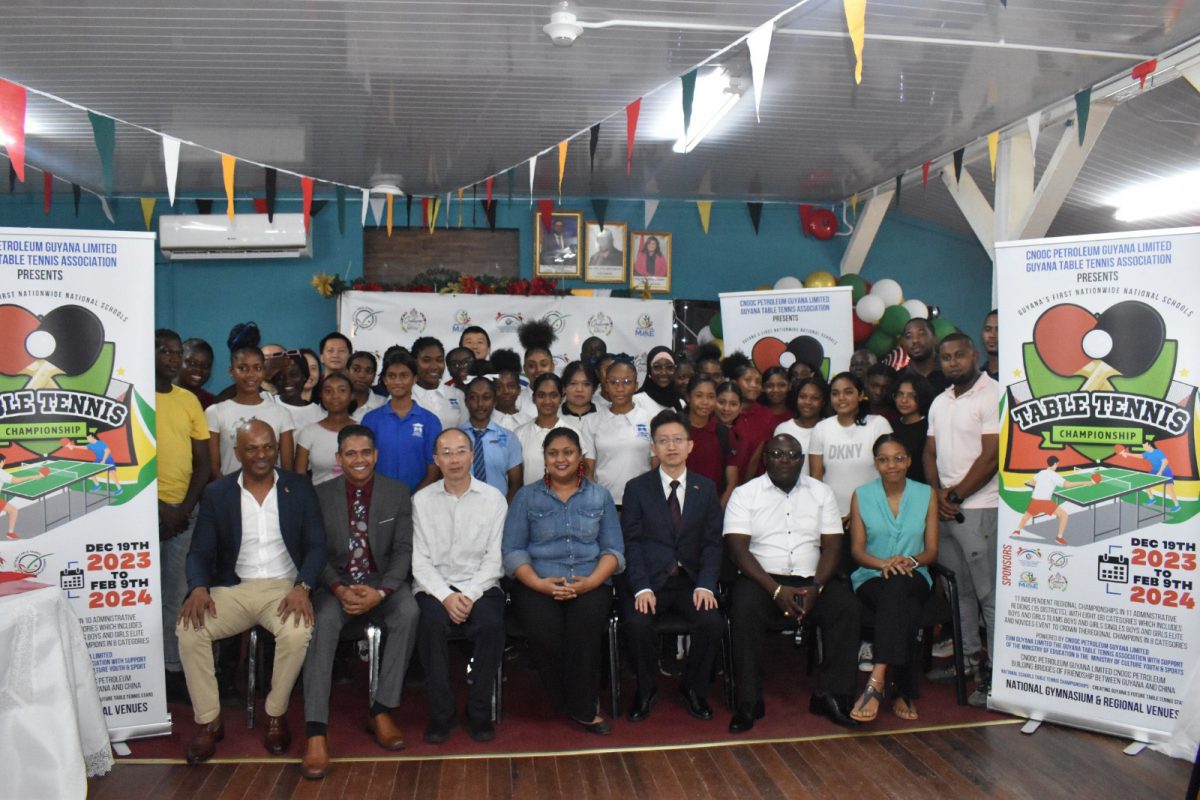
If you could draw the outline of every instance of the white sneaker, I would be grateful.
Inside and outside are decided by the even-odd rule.
[[[954,643],[953,638],[948,637],[934,644],[932,650],[932,656],[935,658],[948,658],[954,655]]]
[[[990,695],[990,685],[986,685],[981,682],[969,696],[967,700],[968,705],[975,708],[988,708],[988,699]]]
[[[860,645],[858,656],[858,667],[859,671],[866,673],[872,672],[874,667],[873,658],[873,646],[871,642],[862,641]]]

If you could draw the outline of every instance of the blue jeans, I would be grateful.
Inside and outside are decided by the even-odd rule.
[[[161,600],[163,632],[164,666],[168,672],[182,672],[182,666],[176,632],[176,622],[187,593],[186,560],[197,516],[194,510],[185,530],[168,540],[160,542],[161,584]]]

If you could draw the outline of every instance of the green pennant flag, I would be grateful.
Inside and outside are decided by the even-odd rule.
[[[337,218],[339,233],[344,235],[345,231],[346,190],[345,186],[341,185],[336,185]]]
[[[763,202],[747,202],[747,208],[756,234],[758,236],[763,206]]]
[[[1075,102],[1077,113],[1078,140],[1081,146],[1083,146],[1090,109],[1091,88],[1078,92],[1075,96]]]
[[[71,186],[72,190],[75,216],[78,218],[81,198],[81,188],[79,184],[73,184]]]
[[[684,125],[684,134],[686,138],[690,126],[696,81],[698,73],[698,70],[694,69],[681,77],[682,87],[682,106]]]
[[[89,111],[88,115],[92,126],[95,142],[101,162],[105,195],[111,198],[114,191],[114,160],[115,140],[115,120]]]
[[[596,215],[601,232],[604,230],[605,220],[608,204],[608,199],[593,198],[592,203],[593,209]]]

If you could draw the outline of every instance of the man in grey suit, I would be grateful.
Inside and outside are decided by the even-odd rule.
[[[344,475],[316,487],[325,528],[328,559],[313,597],[314,631],[304,666],[305,719],[308,742],[301,770],[305,778],[323,778],[330,765],[326,733],[333,661],[342,627],[363,616],[380,625],[386,636],[376,694],[366,724],[378,745],[389,750],[403,749],[405,739],[389,713],[398,705],[417,630],[418,608],[411,591],[412,515],[408,488],[402,483],[374,473],[377,459],[374,432],[362,425],[348,425],[339,432],[337,459]]]

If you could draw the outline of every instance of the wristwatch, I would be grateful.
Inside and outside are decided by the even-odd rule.
[[[952,503],[959,505],[963,502],[963,498],[958,495],[956,491],[950,490],[947,494],[947,499]]]
[[[304,581],[298,581],[295,586],[302,588],[307,592],[311,593],[311,587]]]

